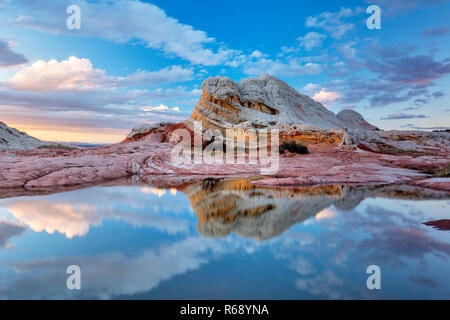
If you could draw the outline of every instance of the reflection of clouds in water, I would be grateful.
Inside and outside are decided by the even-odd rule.
[[[329,270],[325,270],[312,276],[308,278],[297,278],[295,282],[297,288],[301,290],[307,291],[313,295],[322,296],[326,296],[332,299],[337,299],[345,297],[342,289],[343,284],[344,286],[344,281],[338,278],[333,271]]]
[[[21,234],[25,231],[24,227],[12,222],[0,221],[0,249],[4,248],[8,248],[12,246],[8,241],[11,237],[17,236]]]
[[[334,207],[330,207],[330,208],[323,209],[323,210],[316,214],[315,218],[318,222],[324,219],[331,219],[336,217],[337,213],[335,208]]]
[[[184,219],[158,213],[164,207],[168,210],[176,209],[180,211],[190,204],[182,200],[184,196],[178,197],[179,201],[156,199],[151,195],[142,195],[137,188],[116,188],[97,188],[80,190],[72,192],[39,197],[39,199],[29,198],[8,199],[0,202],[19,222],[28,226],[33,230],[37,232],[45,231],[51,234],[57,232],[64,234],[69,238],[86,235],[91,227],[100,225],[104,219],[120,220],[136,226],[152,227],[165,232],[172,234],[188,231],[189,226]],[[129,189],[133,189],[136,193],[131,193]],[[124,193],[121,189],[128,190]]]
[[[158,196],[158,198],[160,198],[165,195],[167,190],[165,189],[150,187],[145,186],[140,189],[142,193],[147,194],[152,194]],[[170,194],[174,196],[177,194],[177,190],[174,188],[170,188]]]
[[[364,261],[376,261],[385,265],[393,265],[396,267],[407,265],[406,258],[420,259],[425,264],[425,255],[430,254],[437,255],[443,257],[450,256],[450,244],[437,241],[426,235],[423,230],[418,228],[406,230],[386,230],[377,235],[373,234],[370,238],[359,243],[358,249],[364,251],[368,251],[368,256]]]
[[[312,262],[302,257],[299,257],[295,259],[291,265],[292,268],[298,273],[302,275],[307,275],[312,273],[316,270],[315,269],[312,263]]]
[[[51,234],[56,231],[64,235],[68,238],[75,236],[83,236],[87,234],[90,227],[99,226],[104,219],[119,220],[140,227],[144,226],[148,227],[152,227],[171,234],[187,231],[189,227],[183,219],[166,217],[160,215],[136,213],[132,211],[120,210],[116,210],[111,207],[92,206],[88,205],[65,203],[59,203],[54,201],[38,200],[18,200],[5,206],[17,220],[28,226],[33,230],[37,232],[45,231]]]
[[[407,270],[399,281],[411,282],[421,287],[446,289],[441,284],[450,278],[448,273],[433,273],[435,267],[429,266],[439,260],[438,265],[445,264],[450,256],[450,246],[448,234],[444,240],[438,238],[441,234],[434,232],[428,235],[426,227],[420,224],[428,214],[413,206],[409,210],[399,211],[390,210],[369,203],[353,211],[338,211],[336,219],[332,221],[319,219],[320,225],[319,231],[315,230],[313,226],[309,225],[300,233],[293,230],[288,232],[280,239],[282,246],[292,248],[281,253],[274,250],[274,257],[287,261],[288,267],[297,273],[296,288],[318,297],[339,298],[360,297],[368,297],[364,283],[356,283],[360,280],[351,276],[357,272],[364,274],[366,266],[372,264],[377,264],[389,271],[395,273]],[[391,207],[395,200],[386,201],[386,207]]]
[[[19,273],[5,285],[15,289],[10,290],[0,288],[0,294],[5,298],[70,298],[72,294],[64,289],[66,278],[65,270],[68,265],[76,264],[80,266],[82,275],[82,290],[77,293],[87,297],[106,299],[119,295],[131,295],[149,291],[158,286],[160,282],[196,269],[203,265],[208,263],[217,256],[232,252],[238,248],[237,244],[230,242],[191,237],[167,246],[163,246],[158,249],[144,250],[141,254],[131,257],[118,253],[112,253],[95,256],[53,258],[21,262],[7,263],[9,267],[24,275],[23,279]]]
[[[423,286],[433,288],[438,286],[438,283],[434,280],[430,278],[418,276],[413,276],[409,279],[415,283],[421,286]]]
[[[405,265],[405,258],[424,259],[426,254],[431,254],[447,258],[450,254],[450,244],[440,240],[434,237],[437,233],[432,236],[427,233],[427,228],[422,223],[425,215],[417,209],[401,212],[387,209],[369,203],[366,207],[365,214],[353,214],[349,217],[343,218],[343,228],[348,231],[355,229],[362,231],[365,237],[359,241],[357,249],[365,252],[367,256],[363,261],[370,262],[377,261],[381,264],[388,264],[397,267]]]
[[[33,231],[40,232],[45,230],[48,233],[52,234],[56,231],[66,235],[67,238],[71,238],[74,236],[83,236],[88,232],[90,225],[96,226],[100,224],[102,219],[98,214],[96,209],[90,206],[65,203],[48,202],[44,200],[26,200],[22,201],[18,200],[7,205],[6,208],[20,222],[30,227]]]

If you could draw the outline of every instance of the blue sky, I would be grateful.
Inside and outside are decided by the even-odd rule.
[[[0,120],[42,139],[63,141],[118,142],[135,124],[162,121],[180,121],[187,117],[201,94],[201,82],[210,76],[227,76],[236,81],[266,73],[279,77],[301,92],[314,97],[334,112],[349,108],[357,110],[372,123],[383,129],[441,129],[450,127],[450,99],[448,95],[450,66],[450,26],[448,20],[450,4],[447,0],[291,1],[152,1],[54,1],[0,0]],[[66,8],[73,3],[81,8],[81,30],[69,30],[66,26]],[[382,8],[380,30],[368,30],[366,8],[374,3]]]

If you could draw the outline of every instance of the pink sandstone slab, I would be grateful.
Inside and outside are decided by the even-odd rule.
[[[260,166],[245,164],[227,164],[213,165],[199,164],[177,165],[170,161],[173,144],[144,140],[93,148],[82,148],[74,150],[53,150],[37,149],[25,151],[16,151],[0,152],[0,188],[15,188],[22,187],[27,189],[47,187],[69,186],[104,182],[137,174],[146,175],[217,175],[261,175]],[[410,170],[411,166],[425,163],[443,166],[450,161],[448,154],[440,152],[435,155],[428,155],[424,158],[407,155],[388,155],[361,150],[354,146],[321,146],[310,146],[310,153],[306,155],[285,154],[281,156],[279,169],[277,173],[253,183],[270,186],[309,186],[329,184],[379,184],[402,183],[450,191],[450,178],[431,179],[417,170]]]

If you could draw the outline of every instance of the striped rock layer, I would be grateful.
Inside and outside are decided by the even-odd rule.
[[[203,93],[196,105],[190,117],[184,122],[188,127],[193,129],[200,127],[204,130],[219,129],[224,135],[226,129],[232,128],[245,131],[251,129],[279,129],[281,142],[285,140],[296,140],[308,143],[341,143],[345,132],[344,128],[357,129],[372,129],[376,128],[366,122],[358,113],[353,111],[341,120],[332,112],[318,102],[305,95],[299,93],[283,81],[272,76],[262,75],[257,78],[250,78],[237,82],[225,77],[211,77],[205,80],[202,85]],[[358,122],[365,125],[358,127]]]

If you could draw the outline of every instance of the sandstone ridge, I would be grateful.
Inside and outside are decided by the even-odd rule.
[[[0,121],[0,150],[4,150],[11,149],[20,150],[33,149],[45,144],[46,143],[30,136],[24,132],[22,132],[14,128],[9,127],[4,123]]]

